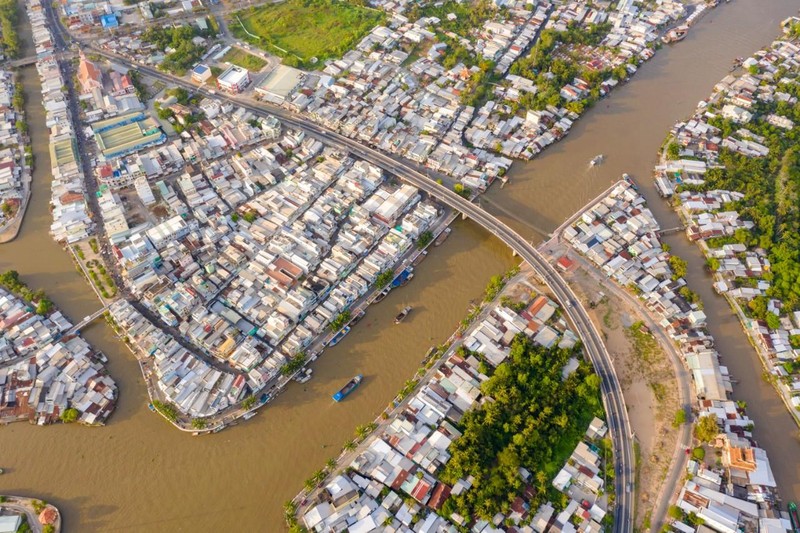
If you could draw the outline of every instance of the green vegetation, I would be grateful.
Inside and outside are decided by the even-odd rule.
[[[287,376],[291,375],[302,368],[306,361],[306,355],[304,352],[300,352],[295,355],[286,363],[281,367],[280,372],[282,375]]]
[[[169,420],[173,422],[178,421],[179,413],[175,406],[169,403],[162,402],[158,400],[153,400],[152,404],[155,409]]]
[[[0,40],[4,54],[11,58],[17,57],[20,47],[19,39],[16,30],[16,24],[18,20],[18,3],[14,0],[0,0],[0,33],[2,37]]]
[[[134,87],[137,98],[143,102],[146,102],[148,98],[148,94],[147,89],[141,78],[141,74],[135,70],[129,70],[128,74]]]
[[[685,410],[682,408],[676,411],[674,417],[672,425],[676,429],[685,423],[687,419]]]
[[[505,285],[506,279],[501,275],[496,275],[491,277],[489,282],[487,286],[484,291],[484,295],[483,302],[489,302],[495,299]]]
[[[249,223],[253,223],[258,217],[258,213],[254,211],[251,210],[246,212],[242,215],[242,218]]]
[[[251,71],[259,71],[266,66],[267,62],[263,59],[233,46],[223,57],[221,61],[228,62]]]
[[[494,6],[489,0],[476,0],[468,2],[460,2],[449,0],[443,3],[437,2],[431,2],[420,8],[418,4],[413,4],[407,15],[411,21],[415,21],[422,17],[436,17],[440,19],[440,23],[436,27],[436,31],[442,33],[451,32],[463,37],[469,37],[472,31],[480,27],[496,13]],[[456,20],[448,20],[447,15],[451,13],[456,15]]]
[[[21,112],[24,110],[25,97],[24,96],[24,89],[20,82],[16,82],[14,89],[14,94],[12,102],[13,107],[16,111]]]
[[[667,159],[671,160],[675,160],[679,158],[680,150],[680,146],[675,142],[671,142],[667,147],[666,151],[666,155]]]
[[[234,36],[266,49],[283,57],[286,64],[301,67],[313,64],[311,60],[315,57],[319,61],[341,56],[349,50],[375,26],[385,21],[384,13],[375,10],[361,7],[352,3],[333,0],[288,0],[281,3],[272,3],[252,7],[234,14],[229,25]]]
[[[255,406],[257,400],[255,396],[251,395],[247,397],[241,402],[242,409],[248,410]]]
[[[78,410],[74,408],[66,408],[60,415],[60,420],[65,423],[73,423],[77,421],[80,414]]]
[[[697,446],[699,447],[695,447],[692,451],[692,458],[698,461],[703,461],[705,457],[706,452],[704,447],[701,446]]]
[[[143,33],[142,38],[145,42],[152,43],[162,50],[170,48],[174,51],[166,55],[163,61],[159,64],[159,68],[173,74],[182,75],[197,62],[198,62],[205,51],[205,46],[192,43],[193,37],[210,37],[213,30],[202,31],[195,26],[181,25],[179,26],[151,26]]]
[[[433,233],[426,230],[420,234],[417,240],[417,248],[422,249],[429,245],[433,240]]]
[[[329,330],[336,332],[343,328],[352,318],[352,314],[349,309],[342,312],[333,319],[329,325]]]
[[[589,97],[565,105],[569,110],[580,113],[600,98],[599,87],[604,80],[614,77],[619,80],[627,78],[627,72],[624,68],[612,70],[593,70],[587,67],[580,68],[584,58],[578,45],[598,46],[611,29],[611,24],[604,23],[599,25],[590,25],[585,28],[575,24],[570,24],[565,32],[558,32],[552,29],[546,29],[542,32],[538,43],[527,57],[522,58],[512,65],[510,73],[522,76],[534,81],[539,89],[536,94],[524,94],[517,106],[524,109],[544,110],[548,105],[559,106],[565,103],[560,94],[561,88],[578,77],[591,86]]]
[[[533,472],[535,492],[529,503],[534,510],[549,497],[551,479],[571,453],[593,416],[602,416],[603,411],[600,399],[600,378],[592,373],[590,364],[582,360],[577,370],[566,379],[562,379],[562,369],[569,359],[577,355],[577,350],[546,349],[535,345],[522,335],[513,341],[509,358],[497,367],[491,378],[482,384],[482,392],[495,400],[466,413],[459,426],[463,434],[450,448],[451,458],[439,478],[450,485],[471,474],[476,480],[471,490],[449,499],[441,510],[444,517],[456,512],[465,517],[475,517],[490,520],[498,512],[506,512],[512,502],[526,487],[517,468],[524,467]]]
[[[469,199],[472,195],[472,191],[470,188],[466,187],[460,183],[456,183],[453,188],[454,192],[465,198]]]
[[[381,289],[385,287],[394,279],[395,275],[393,270],[389,269],[382,272],[378,275],[375,281],[375,285],[377,289]]]
[[[654,364],[661,356],[662,352],[658,343],[654,337],[646,329],[643,322],[637,321],[626,329],[626,334],[633,342],[633,346],[636,357],[645,364]]]
[[[20,297],[24,300],[29,303],[35,304],[35,312],[39,315],[47,315],[54,307],[53,303],[42,290],[35,291],[31,291],[24,282],[20,280],[18,272],[14,270],[9,270],[0,275],[0,285],[12,293]]]
[[[191,424],[194,429],[203,430],[206,426],[206,422],[204,419],[198,418],[194,418]]]
[[[669,259],[669,264],[671,268],[673,273],[672,278],[673,281],[677,281],[679,278],[683,278],[686,276],[687,270],[688,265],[686,261],[679,257],[672,254]]]
[[[32,505],[33,508],[36,514],[40,514],[46,507],[47,506],[47,502],[42,500],[33,500]]]
[[[708,415],[700,418],[697,423],[694,430],[695,437],[700,441],[705,443],[713,441],[720,432],[716,417],[712,415]]]
[[[2,211],[3,215],[8,218],[11,217],[12,214],[14,210],[11,204],[6,201],[4,201],[0,206],[0,211]]]
[[[710,246],[715,247],[730,242],[742,243],[752,248],[762,248],[766,253],[772,267],[762,277],[771,283],[766,296],[783,301],[785,313],[800,309],[800,151],[796,148],[800,140],[800,131],[796,128],[790,131],[783,131],[763,120],[748,123],[747,129],[764,138],[763,144],[769,148],[769,155],[762,158],[752,158],[723,149],[720,153],[719,162],[726,167],[709,169],[703,188],[735,190],[744,193],[744,198],[730,206],[741,214],[743,219],[752,220],[756,226],[750,230],[739,229],[730,237],[707,241]],[[783,102],[764,103],[759,101],[754,110],[758,117],[773,112],[795,121],[800,121],[800,105]],[[740,126],[716,116],[708,122],[721,129],[723,136],[731,135]],[[748,307],[751,317],[766,320],[766,306],[754,300]],[[778,83],[778,89],[794,96],[800,96],[800,83]]]

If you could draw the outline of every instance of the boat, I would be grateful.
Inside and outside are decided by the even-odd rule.
[[[350,322],[349,325],[351,327],[355,325],[365,316],[366,310],[362,309],[357,312],[355,316],[352,317]]]
[[[634,190],[638,190],[638,187],[629,174],[625,173],[623,173],[622,177],[624,181],[626,181]]]
[[[419,265],[427,256],[428,253],[427,250],[424,250],[416,256],[412,264],[415,266]]]
[[[800,516],[798,516],[798,512],[797,505],[793,502],[788,503],[788,511],[792,529],[793,533],[800,533]]]
[[[4,471],[1,467],[0,469],[0,474],[1,476],[4,472]]]
[[[446,227],[444,231],[441,232],[435,240],[433,244],[436,247],[440,246],[447,238],[450,234],[452,230],[450,227]]]
[[[687,35],[689,30],[689,26],[685,25],[681,25],[668,31],[667,34],[662,37],[662,41],[666,44],[677,42],[683,40]]]
[[[404,269],[400,274],[395,277],[390,286],[393,288],[404,286],[413,278],[413,268],[409,267]]]
[[[363,375],[359,374],[352,379],[343,387],[332,396],[335,401],[339,402],[343,400],[359,386],[363,379]]]
[[[241,416],[244,420],[248,420],[254,417],[257,413],[257,411],[250,411]]]
[[[596,156],[590,161],[590,166],[594,166],[598,165],[604,161],[604,154],[600,154]]]
[[[412,308],[411,306],[406,306],[395,318],[395,324],[400,324],[408,315],[411,312]]]
[[[383,300],[387,296],[391,289],[391,286],[387,286],[374,298],[373,303],[378,303]]]
[[[156,410],[153,404],[149,402],[148,407],[151,411],[155,412]]]
[[[329,341],[328,346],[334,346],[340,342],[350,331],[351,327],[348,325],[340,331]]]
[[[311,378],[313,372],[311,368],[307,368],[295,376],[294,380],[300,383],[304,383],[308,382]]]

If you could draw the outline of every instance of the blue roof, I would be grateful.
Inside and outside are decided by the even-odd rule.
[[[201,75],[208,71],[209,67],[205,65],[201,64],[199,64],[193,68],[193,73],[200,75]]]
[[[119,26],[119,24],[116,15],[112,14],[108,14],[100,16],[101,25],[105,28],[115,28]]]

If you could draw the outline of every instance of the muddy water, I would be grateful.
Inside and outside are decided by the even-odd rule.
[[[419,267],[414,281],[369,310],[365,318],[342,343],[314,363],[314,379],[305,385],[294,385],[252,420],[211,437],[191,438],[176,431],[146,408],[146,394],[134,359],[102,324],[90,327],[84,334],[110,357],[109,370],[120,386],[120,403],[107,428],[60,427],[38,428],[19,423],[0,429],[0,465],[8,472],[0,478],[0,493],[42,496],[64,509],[67,531],[280,531],[281,503],[295,494],[307,477],[337,451],[356,425],[374,418],[411,374],[429,346],[445,339],[465,313],[471,299],[478,298],[489,277],[514,264],[506,248],[470,223],[458,222],[451,237]],[[796,12],[797,0],[735,0],[706,16],[683,43],[660,52],[632,81],[581,119],[567,139],[530,164],[516,166],[509,187],[493,190],[482,204],[530,237],[550,230],[625,171],[646,181],[661,141],[672,123],[689,113],[725,73],[733,58],[746,55],[775,38],[778,20]],[[17,268],[31,286],[44,288],[70,317],[78,320],[99,306],[63,251],[48,238],[49,160],[37,74],[31,67],[22,74],[37,165],[32,202],[18,240],[0,248],[0,269]],[[690,261],[689,284],[703,296],[713,332],[732,374],[742,380],[736,391],[758,423],[756,435],[769,453],[784,494],[798,498],[800,450],[791,435],[795,432],[774,393],[755,376],[761,375],[754,356],[724,303],[703,290],[707,285],[699,255],[678,236],[669,240],[676,252]],[[344,404],[333,404],[329,395],[356,373],[364,373],[366,382]],[[676,224],[670,210],[644,187],[653,208],[665,228]],[[392,325],[392,317],[407,303],[415,310],[401,326]],[[588,160],[599,152],[607,155],[607,163],[589,171]],[[30,48],[28,28],[21,34]]]

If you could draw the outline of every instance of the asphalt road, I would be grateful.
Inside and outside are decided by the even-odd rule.
[[[274,115],[288,125],[302,130],[332,145],[340,147],[397,176],[464,214],[503,241],[534,269],[563,305],[566,314],[583,342],[585,351],[601,380],[601,390],[615,453],[615,481],[616,503],[614,513],[614,531],[618,533],[630,533],[633,529],[633,486],[635,475],[631,428],[620,385],[608,352],[598,332],[574,293],[552,265],[538,252],[534,246],[506,225],[467,199],[444,187],[405,163],[319,125],[306,118],[276,106],[243,98],[210,92],[182,79],[136,63],[116,54],[89,45],[95,53],[173,86],[183,86],[202,95],[229,101],[245,108],[258,115]],[[51,15],[57,44],[65,48],[70,37],[64,33],[57,17]]]

